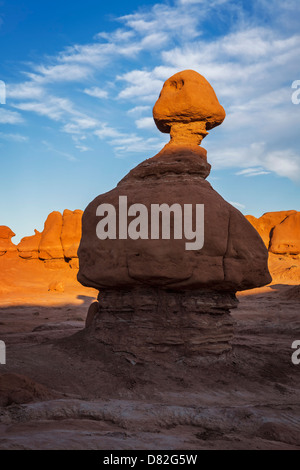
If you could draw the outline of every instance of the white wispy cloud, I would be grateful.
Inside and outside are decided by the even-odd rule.
[[[24,111],[34,112],[43,116],[46,116],[53,120],[58,121],[65,115],[70,115],[72,116],[80,114],[74,109],[72,102],[68,98],[64,98],[52,96],[47,96],[44,101],[29,101],[16,103],[11,106]]]
[[[87,88],[83,90],[85,94],[86,94],[93,97],[100,98],[98,99],[107,98],[108,96],[108,92],[98,87],[93,87],[91,88]]]
[[[3,124],[18,124],[23,122],[24,121],[22,117],[18,112],[12,111],[9,110],[3,107],[0,107],[0,123]]]
[[[29,140],[28,136],[26,136],[16,133],[6,133],[0,132],[0,139],[3,139],[16,142],[20,142],[21,143],[26,142]]]
[[[85,142],[87,138],[85,135],[72,135],[72,139],[75,145],[75,148],[79,150],[81,152],[91,151],[92,149],[85,144]]]
[[[139,116],[143,113],[149,111],[150,107],[150,106],[145,105],[143,106],[136,106],[128,110],[127,113],[130,115],[134,115],[134,117]]]
[[[146,129],[155,130],[156,128],[153,118],[154,117],[144,117],[135,121],[135,123],[138,129]]]
[[[198,15],[192,14],[195,12],[184,7],[186,6],[179,4],[172,6],[162,3],[160,4],[156,4],[147,12],[139,12],[121,17],[120,20],[123,21],[126,26],[139,34],[146,36],[158,33],[168,35],[168,38],[173,37],[178,37],[187,39],[199,36],[200,31],[197,27],[199,22],[199,16],[202,17],[207,13],[207,8],[198,11]]]
[[[34,67],[35,73],[27,73],[28,77],[34,82],[40,83],[40,84],[52,82],[61,82],[80,81],[86,78],[91,74],[91,70],[89,67],[83,66],[80,64],[73,64],[65,63],[67,64],[45,65],[39,65]]]
[[[117,40],[115,41],[111,40],[111,42],[99,43],[99,42],[81,45],[78,44],[67,48],[62,52],[61,52],[57,58],[58,62],[65,64],[77,64],[77,66],[81,65],[85,71],[91,70],[85,66],[99,69],[104,67],[118,57],[133,57],[141,51],[141,44],[137,41],[122,41]],[[109,35],[107,35],[108,39]]]
[[[152,50],[156,48],[160,48],[166,44],[169,40],[169,35],[165,32],[153,32],[144,37],[141,42],[141,47],[144,51],[148,49]]]
[[[127,135],[121,136],[111,141],[111,145],[113,145],[115,149],[116,155],[121,157],[129,153],[143,153],[146,159],[152,156],[151,152],[157,152],[163,147],[164,143],[162,139],[156,138],[144,138],[133,134],[131,135]]]
[[[67,152],[62,151],[53,147],[53,145],[47,141],[43,140],[42,143],[46,148],[49,152],[57,154],[63,157],[72,162],[77,161],[77,159],[71,154]]]
[[[229,201],[229,203],[238,209],[245,209],[246,206],[245,205],[238,202]]]
[[[182,5],[189,5],[200,4],[205,5],[206,1],[207,0],[178,0],[178,3]],[[225,3],[229,1],[227,0],[211,0],[209,3],[211,7],[214,7]]]
[[[121,133],[116,129],[105,124],[103,124],[100,128],[94,131],[94,134],[101,139],[110,138],[121,137],[124,135]]]
[[[82,115],[81,114],[78,118],[75,114],[75,116],[70,116],[71,122],[66,123],[62,128],[62,131],[68,133],[68,134],[77,135],[77,140],[79,134],[82,137],[86,138],[86,136],[82,134],[86,132],[93,129],[100,125],[99,121],[95,119],[88,116]]]
[[[119,28],[109,33],[105,32],[102,32],[98,33],[95,35],[95,39],[106,39],[108,42],[113,43],[122,43],[130,41],[135,35],[134,31],[125,30],[121,28]]]
[[[255,168],[248,168],[240,171],[235,174],[244,176],[249,177],[255,176],[268,174],[269,172],[264,170],[262,167],[259,167]]]
[[[274,172],[280,176],[286,177],[292,180],[299,182],[300,180],[300,154],[296,153],[290,149],[285,150],[280,150],[269,152],[268,151],[265,157],[265,167],[270,170]]]
[[[32,99],[41,98],[44,93],[44,88],[32,82],[28,81],[29,82],[25,82],[17,84],[13,84],[7,83],[6,88],[7,98],[18,99]]]
[[[33,64],[25,72],[26,80],[18,84],[9,84],[7,90],[11,105],[20,111],[36,113],[59,123],[60,130],[70,135],[77,150],[86,151],[90,146],[90,138],[96,136],[112,145],[118,155],[133,152],[155,151],[166,137],[159,135],[150,114],[150,110],[157,98],[165,79],[180,70],[193,69],[204,75],[212,84],[221,103],[225,108],[227,116],[221,128],[213,131],[206,139],[210,162],[217,168],[241,168],[240,176],[255,176],[273,173],[295,180],[300,179],[299,108],[291,103],[291,82],[299,78],[299,30],[296,26],[296,16],[300,9],[298,0],[283,2],[273,0],[272,6],[265,0],[254,0],[246,11],[233,0],[178,0],[167,3],[158,3],[117,19],[117,27],[109,32],[98,32],[89,43],[73,45],[65,48],[55,56],[46,58],[38,64]],[[0,108],[0,123],[18,123],[22,121],[21,114]],[[94,99],[83,105],[81,92],[77,102],[78,82],[84,94],[103,100],[100,109]],[[206,34],[206,23],[213,20],[221,29],[214,35]],[[255,12],[262,10],[269,16],[269,21],[260,21]],[[137,128],[137,135],[130,130],[130,118],[126,123],[126,115],[131,117]],[[68,83],[68,90],[59,88]],[[153,137],[148,134],[153,131]]]
[[[248,146],[237,147],[227,147],[221,151],[213,147],[209,153],[209,160],[215,169],[221,169],[233,167],[241,167],[242,169],[236,172],[237,175],[247,177],[264,175],[272,172],[282,177],[286,177],[294,181],[300,181],[300,155],[292,149],[287,147],[280,150],[268,150],[268,145],[264,142],[255,142]]]
[[[122,80],[123,80],[129,84],[118,95],[119,98],[124,99],[132,99],[134,100],[139,99],[143,101],[153,101],[158,95],[163,84],[163,80],[160,80],[155,77],[155,73],[139,70],[134,70],[116,78]]]

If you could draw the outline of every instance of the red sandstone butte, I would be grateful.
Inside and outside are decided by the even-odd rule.
[[[82,210],[71,211],[67,209],[63,213],[62,229],[61,234],[61,240],[63,251],[65,258],[70,259],[77,257],[77,252],[81,235],[81,220],[83,212]]]
[[[246,216],[247,220],[253,225],[258,232],[262,238],[267,248],[269,248],[270,240],[274,227],[279,224],[290,215],[297,212],[294,210],[290,210],[288,211],[284,211],[268,212],[264,214],[259,218],[257,218],[251,215]]]
[[[39,247],[41,239],[42,234],[38,231],[34,229],[35,235],[22,238],[20,242],[17,247],[18,252],[20,257],[26,259],[37,259],[39,256]]]
[[[62,230],[62,215],[59,211],[55,211],[50,213],[44,225],[44,229],[41,235],[41,240],[39,246],[39,258],[46,260],[49,259],[56,259],[64,257],[63,250],[60,239]]]

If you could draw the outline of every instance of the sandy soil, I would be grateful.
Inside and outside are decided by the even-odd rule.
[[[7,349],[7,365],[0,365],[0,445],[1,449],[257,449],[300,449],[300,365],[291,364],[292,342],[300,338],[300,297],[292,284],[298,284],[294,279],[239,294],[239,307],[231,313],[235,320],[235,336],[232,353],[220,358],[202,358],[197,366],[184,359],[175,364],[133,363],[126,356],[108,351],[99,345],[83,341],[82,331],[88,307],[98,293],[92,289],[85,289],[76,282],[76,271],[65,267],[45,268],[41,263],[32,261],[27,271],[14,259],[5,274],[0,257],[0,339],[5,341]],[[49,283],[62,281],[65,292],[48,292]]]

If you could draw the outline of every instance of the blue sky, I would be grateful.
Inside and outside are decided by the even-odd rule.
[[[209,80],[227,114],[223,125],[212,130],[201,144],[207,149],[212,171],[208,179],[216,190],[244,213],[258,216],[267,211],[291,209],[300,210],[300,106],[292,103],[292,82],[300,79],[300,0],[255,0],[251,1],[215,0],[172,0],[162,2],[129,0],[122,2],[35,0],[1,0],[0,5],[0,79],[6,83],[6,103],[0,104],[0,140],[1,174],[0,224],[9,226],[16,233],[15,242],[24,236],[33,234],[34,227],[41,231],[48,212],[56,210],[83,208],[96,196],[111,189],[135,165],[158,152],[169,138],[156,129],[152,117],[152,109],[165,79],[180,70],[195,69]]]

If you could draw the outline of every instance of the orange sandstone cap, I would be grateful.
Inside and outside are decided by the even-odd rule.
[[[213,88],[203,76],[192,70],[186,70],[177,73],[168,79],[164,84],[159,97],[154,106],[153,111],[153,115],[156,125],[161,132],[165,133],[169,133],[173,124],[180,123],[203,122],[207,130],[219,125],[223,122],[226,114],[219,102]]]

